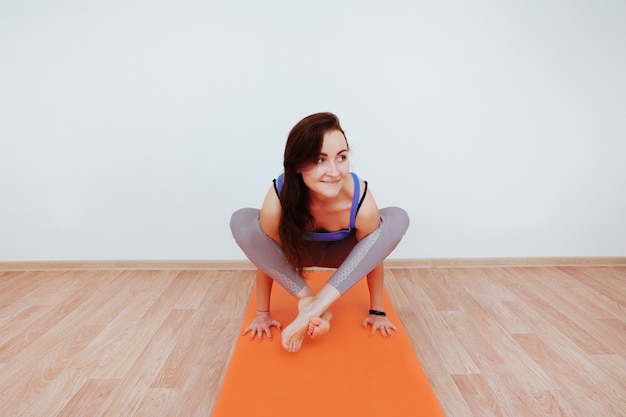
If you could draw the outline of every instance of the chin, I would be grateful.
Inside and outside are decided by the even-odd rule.
[[[341,190],[341,188],[340,184],[332,185],[334,186],[329,186],[326,184],[318,190],[318,193],[325,196],[326,197],[335,197],[339,195]]]

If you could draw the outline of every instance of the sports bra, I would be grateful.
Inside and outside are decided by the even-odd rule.
[[[363,195],[359,201],[360,191],[360,184],[357,174],[350,172],[354,181],[354,191],[350,217],[350,221],[349,228],[331,232],[310,232],[305,235],[304,239],[309,240],[326,242],[342,240],[350,235],[355,228],[356,216],[366,196],[368,183],[364,181],[365,186]],[[283,173],[278,178],[273,181],[275,190],[279,198],[283,183]]]

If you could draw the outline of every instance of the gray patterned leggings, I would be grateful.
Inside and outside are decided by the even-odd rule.
[[[375,231],[357,242],[354,231],[344,240],[329,242],[310,242],[310,249],[303,264],[298,267],[310,267],[314,266],[332,268],[336,268],[328,283],[337,289],[342,295],[387,258],[403,237],[409,225],[409,217],[405,211],[397,207],[388,207],[380,210],[381,224]],[[254,265],[276,281],[291,294],[295,295],[307,285],[303,278],[289,265],[280,246],[263,231],[259,222],[260,209],[244,208],[235,212],[231,218],[230,227],[236,242]]]

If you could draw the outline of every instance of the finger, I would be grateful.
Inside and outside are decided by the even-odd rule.
[[[257,329],[257,338],[258,342],[261,342],[263,338],[263,333],[264,329]]]
[[[272,325],[276,327],[279,330],[281,330],[281,323],[275,320],[272,323]]]
[[[388,331],[386,326],[385,325],[381,325],[377,327],[377,329],[380,333],[383,338],[389,337],[388,336]]]
[[[256,330],[254,329],[250,329],[250,337],[249,335],[250,340],[254,340],[256,334]]]
[[[390,328],[386,326],[384,328],[383,326],[384,333],[383,335],[386,339],[386,337],[390,337],[391,335]]]
[[[244,336],[249,333],[252,329],[249,327],[245,329],[241,334],[243,336]]]

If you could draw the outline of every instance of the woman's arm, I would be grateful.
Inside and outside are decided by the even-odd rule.
[[[279,229],[279,225],[282,214],[282,207],[279,199],[273,186],[271,186],[267,193],[261,208],[260,217],[260,225],[264,232],[277,243],[280,244]]]
[[[242,335],[250,334],[250,339],[256,338],[261,341],[264,333],[267,336],[268,340],[272,340],[271,327],[273,326],[280,330],[282,325],[272,317],[270,311],[270,304],[273,279],[261,270],[257,269],[256,276],[256,291],[257,299],[256,314],[251,324],[245,329]],[[279,242],[278,229],[278,225],[280,220],[281,210],[280,202],[272,186],[266,195],[262,206],[259,220],[262,229],[268,236],[278,243]]]
[[[380,312],[385,312],[383,296],[384,288],[384,268],[382,263],[381,263],[367,275],[367,282],[370,295],[370,309]],[[398,332],[396,326],[385,316],[373,314],[368,314],[362,323],[363,327],[371,326],[371,334],[374,335],[378,329],[383,337],[388,337],[392,335],[392,331]]]
[[[369,188],[363,202],[358,212],[355,224],[356,230],[356,236],[357,240],[360,240],[371,233],[379,227],[380,223],[380,215],[377,204],[370,189]],[[364,183],[361,179],[361,189],[364,189]]]
[[[270,313],[270,304],[271,294],[273,283],[273,279],[261,270],[257,269],[256,276],[256,313]]]
[[[357,232],[356,233],[357,240],[360,240],[374,231],[380,226],[380,214],[374,198],[370,190],[368,190],[367,194],[359,211],[357,216],[356,223]],[[382,312],[384,312],[384,265],[381,263],[367,275],[367,282],[370,295],[370,309]],[[392,331],[397,331],[396,326],[385,316],[372,314],[368,314],[362,323],[364,327],[370,324],[372,336],[378,329],[383,337],[391,336]]]
[[[370,295],[370,309],[378,311],[385,311],[384,308],[383,292],[384,290],[384,269],[383,264],[379,264],[378,266],[367,275],[367,282]]]
[[[256,277],[256,282],[257,304],[255,316],[251,324],[244,329],[242,335],[250,334],[250,339],[262,340],[264,333],[269,340],[273,339],[271,328],[273,326],[280,330],[282,325],[270,315],[270,299],[273,282],[272,278],[257,268]]]

